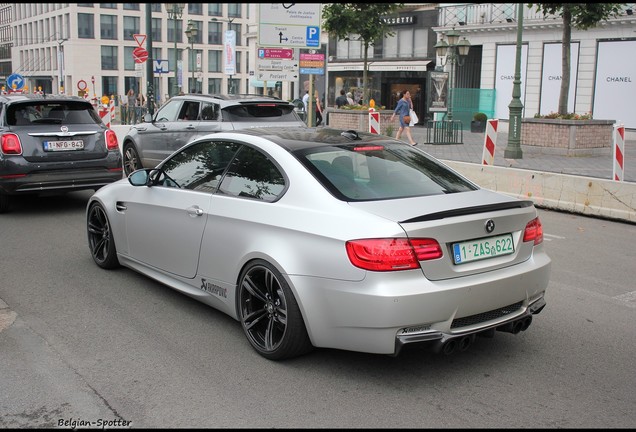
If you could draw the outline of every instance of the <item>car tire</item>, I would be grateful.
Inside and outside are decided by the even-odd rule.
[[[130,143],[126,143],[123,148],[123,161],[124,173],[126,177],[136,170],[142,168],[142,167],[139,155],[134,145]]]
[[[105,269],[113,269],[119,267],[119,261],[118,261],[114,239],[109,220],[104,209],[100,203],[93,203],[89,209],[87,219],[87,230],[89,247],[93,259],[98,266]]]
[[[4,213],[8,211],[9,209],[9,200],[10,202],[9,196],[4,194],[0,194],[0,213]]]
[[[252,347],[262,356],[271,360],[282,360],[298,356],[310,352],[312,348],[301,313],[296,300],[289,286],[279,271],[270,264],[262,260],[255,260],[247,265],[241,273],[239,280],[237,299],[238,316],[245,334]]]

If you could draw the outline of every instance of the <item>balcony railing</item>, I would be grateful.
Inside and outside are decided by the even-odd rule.
[[[473,4],[440,6],[439,10],[438,23],[440,27],[451,27],[469,25],[476,25],[510,23],[515,22],[517,18],[519,3],[483,3],[481,4]],[[561,16],[553,15],[544,16],[541,11],[537,11],[536,7],[529,8],[527,5],[523,5],[524,12],[523,13],[524,22],[556,20],[561,21]],[[636,8],[636,4],[625,4],[621,6],[621,16],[627,16],[632,15]]]

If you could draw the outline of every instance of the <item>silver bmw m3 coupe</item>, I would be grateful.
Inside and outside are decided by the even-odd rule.
[[[544,250],[542,225],[533,203],[481,188],[421,150],[385,136],[326,128],[267,128],[218,133],[201,137],[173,153],[155,168],[139,169],[126,178],[98,190],[87,203],[86,219],[89,249],[96,264],[105,269],[125,266],[207,304],[239,321],[251,346],[265,358],[276,360],[297,356],[322,347],[396,356],[405,344],[426,344],[435,351],[448,354],[468,348],[478,335],[492,336],[496,330],[513,334],[528,329],[534,315],[543,310],[552,262]]]

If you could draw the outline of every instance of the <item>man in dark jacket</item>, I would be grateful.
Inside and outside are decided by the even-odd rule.
[[[348,105],[348,101],[346,96],[345,95],[345,91],[346,90],[342,89],[340,91],[340,96],[337,97],[335,103],[336,101],[336,104],[337,108],[341,108],[344,105]]]

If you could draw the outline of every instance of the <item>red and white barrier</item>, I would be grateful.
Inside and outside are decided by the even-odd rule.
[[[494,165],[495,152],[496,146],[498,124],[499,120],[497,119],[491,119],[487,121],[485,138],[482,159],[482,165]]]
[[[110,115],[110,122],[111,124],[111,126],[114,121],[115,117],[115,101],[113,97],[111,97],[109,105]],[[110,125],[108,126],[109,128],[110,126]]]
[[[107,106],[101,106],[99,110],[99,114],[104,124],[109,128],[111,127],[111,116],[110,111]]]
[[[373,110],[373,111],[369,110],[369,132],[373,134],[380,134],[380,113]]]
[[[614,126],[614,135],[613,158],[613,180],[618,181],[624,181],[624,160],[625,152],[624,154],[625,136],[625,128],[623,124]]]

